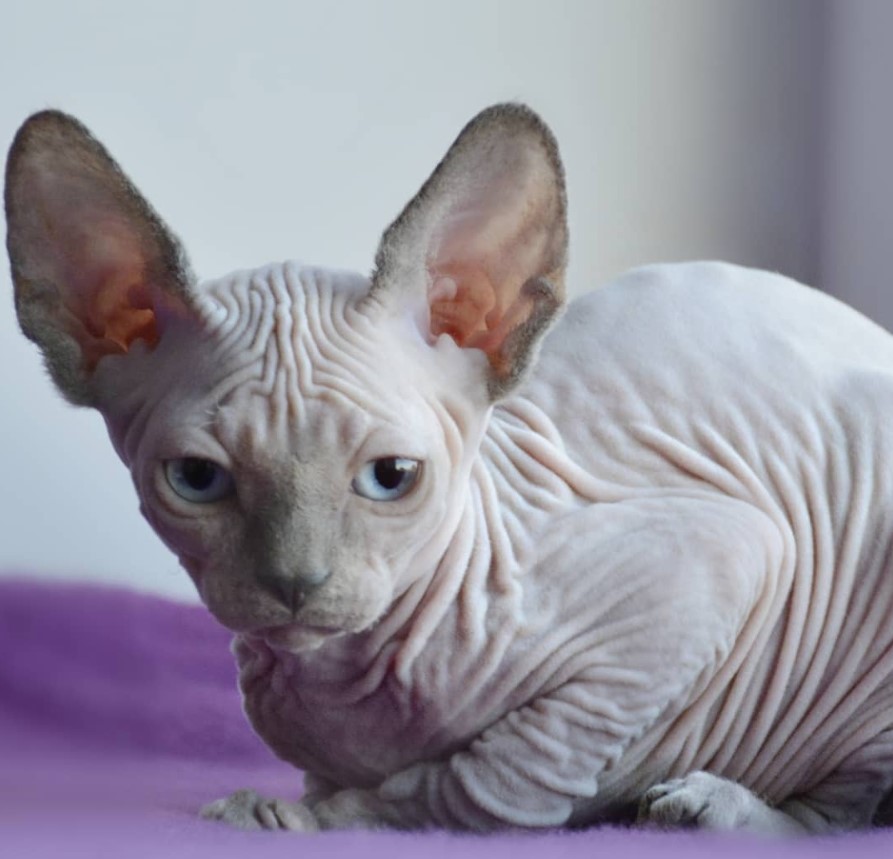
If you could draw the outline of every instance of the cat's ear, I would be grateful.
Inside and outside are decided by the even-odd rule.
[[[103,356],[125,354],[138,339],[153,348],[170,320],[189,311],[191,278],[180,244],[99,142],[76,119],[56,111],[46,111],[31,116],[17,132],[7,160],[5,195],[7,245],[15,290],[16,309],[23,332],[41,347],[52,377],[66,398],[77,404],[95,405],[92,372]]]
[[[389,304],[396,302],[416,310],[430,340],[447,333],[459,346],[484,350],[490,364],[489,393],[495,399],[514,387],[533,358],[539,340],[564,301],[564,275],[567,251],[566,203],[563,170],[555,139],[537,115],[523,105],[503,104],[484,110],[466,126],[426,183],[384,234],[377,255],[370,298]]]

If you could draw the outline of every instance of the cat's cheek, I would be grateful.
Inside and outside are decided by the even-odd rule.
[[[154,505],[143,503],[140,508],[141,514],[156,534],[169,549],[175,553],[186,570],[192,575],[195,568],[198,555],[196,551],[198,547],[187,546],[184,537],[182,528],[175,527],[161,511]]]
[[[214,566],[211,555],[232,552],[233,529],[218,518],[193,518],[177,516],[159,505],[142,503],[140,509],[143,517],[168,549],[174,553],[203,598],[203,579],[208,569]]]

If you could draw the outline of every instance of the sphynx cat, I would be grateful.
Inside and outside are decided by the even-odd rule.
[[[304,799],[260,797],[249,789],[210,804],[202,813],[248,828],[441,827],[475,831],[581,825],[620,820],[773,833],[814,832],[869,826],[893,781],[893,338],[845,305],[778,275],[716,263],[660,265],[631,272],[563,308],[567,233],[563,171],[553,134],[529,108],[508,103],[485,110],[467,125],[427,182],[383,235],[371,276],[280,263],[198,285],[177,240],[100,144],[72,117],[50,110],[28,118],[10,148],[5,193],[9,249],[20,326],[42,349],[53,380],[69,401],[100,410],[117,453],[130,470],[145,518],[179,558],[211,613],[232,631],[247,716],[275,753],[306,772]]]

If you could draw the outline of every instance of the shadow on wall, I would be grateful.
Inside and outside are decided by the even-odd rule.
[[[890,275],[890,249],[893,238],[893,169],[890,162],[893,149],[893,113],[890,96],[890,83],[893,78],[893,59],[888,38],[893,29],[893,4],[886,0],[828,0],[824,7],[825,105],[821,181],[823,191],[819,235],[817,285],[851,304],[887,328],[893,330],[893,286]]]

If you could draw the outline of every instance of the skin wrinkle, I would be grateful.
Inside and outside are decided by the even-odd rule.
[[[496,495],[507,500],[501,504],[502,530],[506,533],[509,544],[516,547],[516,553],[529,542],[529,517],[560,509],[568,504],[570,497],[567,485],[560,476],[529,455],[525,448],[526,440],[523,433],[513,432],[511,426],[500,420],[501,416],[498,410],[490,424],[490,430],[483,446],[497,488]]]
[[[306,306],[304,292],[297,292],[302,300],[296,301],[293,293],[284,289],[288,282],[271,275],[271,270],[265,270],[262,275],[269,278],[273,286],[273,301],[267,300],[258,274],[251,282],[238,281],[231,286],[243,294],[243,303],[251,307],[251,318],[256,326],[252,335],[248,326],[241,330],[242,339],[251,336],[250,345],[246,348],[230,336],[222,346],[239,357],[239,363],[212,393],[212,397],[225,406],[229,397],[238,391],[240,396],[253,395],[259,402],[269,400],[278,419],[273,421],[284,433],[288,424],[281,421],[288,414],[288,422],[293,422],[301,409],[300,403],[320,397],[327,388],[313,379],[314,356],[308,352],[311,339],[303,328],[301,336],[291,337],[293,317],[314,319],[318,312],[318,304],[308,299]],[[258,379],[257,362],[259,356],[263,356],[262,371]],[[277,407],[281,401],[285,408]],[[286,440],[280,437],[280,444]]]
[[[870,635],[869,627],[862,625],[854,635],[854,646],[844,653],[842,665],[834,677],[834,682],[846,682],[847,677],[858,676],[858,664],[855,656],[861,648],[865,654],[865,664],[874,665],[885,656],[889,657],[892,647],[886,646]],[[886,576],[881,582],[873,600],[865,600],[864,624],[879,623],[889,614],[893,603],[893,580]],[[892,553],[889,548],[877,547],[881,562],[876,569],[888,569]],[[834,690],[828,690],[833,694]]]
[[[826,463],[817,464],[814,469],[805,462],[798,476],[811,507],[812,559],[816,572],[811,598],[813,607],[809,613],[810,622],[804,631],[806,669],[802,683],[803,687],[816,689],[827,681],[826,676],[829,672],[837,641],[846,618],[844,593],[854,586],[847,574],[842,575],[839,582],[832,575],[836,560],[831,537],[835,529],[829,510],[822,502],[823,492],[822,488],[823,476],[819,474],[819,468],[825,471]]]
[[[297,342],[293,344],[291,354],[295,362],[294,386],[288,392],[291,402],[298,403],[303,396],[309,398],[319,394],[314,381],[314,371],[308,345],[305,337],[300,337]],[[303,331],[306,324],[313,316],[313,308],[308,307],[306,303],[308,299],[305,293],[304,285],[300,278],[295,278],[290,272],[286,275],[289,288],[289,295],[293,296],[292,313],[301,321],[295,329],[299,332]]]
[[[866,673],[862,673],[860,681],[849,692],[842,696],[831,710],[818,715],[835,720],[829,723],[811,715],[805,720],[802,728],[808,739],[799,754],[819,757],[813,765],[815,783],[821,780],[854,753],[852,737],[859,736],[858,725],[854,724],[856,715],[862,711],[866,720],[871,713],[864,713],[863,709],[872,692],[876,690],[885,676],[890,674],[890,652],[887,660],[879,659]],[[846,724],[846,733],[828,731],[827,724]],[[785,788],[785,783],[791,776],[779,767],[778,779],[782,780],[781,789]],[[834,748],[834,735],[840,737],[838,748]],[[794,762],[787,760],[788,765]]]
[[[203,292],[206,302],[222,307],[225,313],[222,317],[218,314],[205,314],[201,319],[206,323],[208,336],[216,339],[220,352],[227,354],[238,351],[238,345],[250,329],[253,321],[250,312],[250,307],[246,306],[246,291],[242,282],[250,276],[250,272],[237,272],[228,278],[209,283]]]
[[[466,682],[457,696],[454,692],[450,699],[452,703],[451,710],[443,715],[447,724],[460,713],[475,704],[487,711],[487,697],[482,694],[484,688],[492,679],[494,670],[499,664],[512,638],[511,626],[500,628],[497,635],[482,635],[484,627],[481,611],[484,605],[479,598],[480,590],[491,587],[491,576],[494,565],[490,553],[482,551],[482,545],[475,535],[480,534],[480,524],[468,530],[468,539],[462,541],[472,553],[467,562],[467,571],[459,598],[460,638],[475,656],[473,663],[477,668],[466,676]],[[444,677],[448,681],[455,671],[451,666],[444,671]],[[473,505],[477,512],[474,517],[480,522],[480,503]],[[441,611],[448,606],[443,602],[440,607]],[[493,706],[498,708],[498,694]],[[467,661],[469,656],[465,655],[462,661]],[[454,559],[444,558],[447,563]],[[466,638],[470,632],[472,639]],[[426,629],[423,634],[430,634]],[[421,643],[420,637],[416,642]]]
[[[467,514],[453,533],[453,537],[436,573],[426,588],[423,596],[418,600],[412,622],[394,660],[395,677],[406,686],[410,685],[410,674],[414,661],[431,639],[432,634],[443,621],[463,585],[463,578],[458,571],[467,569],[472,577],[480,557],[474,542],[474,530],[469,526]],[[467,643],[467,639],[463,635],[461,639]]]
[[[774,455],[767,457],[766,467],[774,486],[778,487],[779,496],[788,519],[792,525],[798,548],[798,564],[787,613],[785,635],[776,654],[773,684],[776,691],[775,697],[767,696],[763,702],[765,720],[773,719],[772,738],[761,750],[759,757],[766,762],[777,759],[811,706],[817,705],[812,696],[815,690],[806,685],[799,641],[808,631],[808,624],[813,616],[808,609],[814,591],[813,582],[811,523],[802,504],[795,501],[799,494],[798,485],[783,461]]]
[[[532,469],[515,444],[511,443],[511,437],[499,421],[495,420],[492,424],[492,431],[489,435],[491,443],[488,447],[493,470],[499,473],[504,488],[510,492],[505,493],[512,498],[513,506],[523,511],[540,509],[542,502],[552,502],[553,492],[550,486],[541,484],[537,481],[530,481],[531,471],[536,471],[535,465]],[[518,494],[511,492],[513,488]]]
[[[216,404],[218,411],[229,404],[230,396],[243,393],[246,386],[257,383],[259,361],[267,354],[270,347],[270,334],[273,329],[273,321],[262,292],[251,288],[250,282],[242,276],[232,284],[234,290],[238,290],[240,297],[239,305],[246,319],[245,325],[227,332],[222,342],[217,342],[215,351],[227,371],[209,393],[210,402]],[[214,284],[219,290],[224,284]],[[259,394],[265,393],[262,387]],[[218,334],[213,330],[212,335]]]
[[[475,569],[479,568],[480,554],[476,549],[474,538],[474,530],[470,520],[474,515],[466,505],[466,510],[434,577],[425,590],[425,594],[419,601],[405,639],[395,655],[394,664],[395,677],[405,686],[411,685],[411,673],[416,659],[430,641],[433,633],[444,619],[445,614],[450,610],[453,600],[464,584],[460,571],[467,569],[473,581]],[[472,593],[476,592],[477,588],[472,587]],[[468,640],[463,638],[463,643],[468,644]]]
[[[806,689],[810,688],[810,676],[824,669],[827,670],[827,666],[823,661],[822,651],[817,650],[818,646],[816,638],[820,632],[817,628],[814,633],[805,637],[808,643],[812,638],[812,644],[801,649],[802,653],[812,657],[809,669],[801,685]],[[822,630],[822,639],[825,643],[824,652],[827,652],[836,640],[837,626],[828,620],[827,613],[820,602],[811,616],[817,620],[816,625]],[[808,473],[801,473],[799,480],[806,480],[805,487],[808,495],[817,500],[822,496],[817,486],[809,482],[817,478],[813,471],[811,479]],[[751,769],[757,771],[765,761],[777,756],[777,749],[764,749],[762,753],[753,760]],[[827,536],[832,532],[826,527],[824,531],[820,528],[818,533],[823,533]],[[820,576],[825,565],[819,562],[818,567]],[[765,709],[769,714],[773,711],[770,703]],[[827,593],[823,599],[833,599],[833,595]],[[821,505],[813,506],[813,510],[822,510]],[[841,587],[846,588],[849,584],[841,581]],[[744,772],[743,777],[747,777],[748,773]],[[813,599],[817,594],[813,593]]]
[[[778,596],[787,593],[795,572],[796,546],[794,533],[769,492],[757,478],[755,471],[742,460],[738,450],[709,430],[701,438],[705,453],[738,473],[745,491],[744,498],[752,500],[756,507],[768,516],[781,543],[779,561],[767,559],[766,568],[777,571],[777,575],[765,581],[764,600],[768,607],[774,603],[774,613],[759,615],[755,613],[752,626],[760,630],[757,639],[748,640],[747,648],[759,653],[770,652],[774,661],[774,649],[768,646],[775,633],[775,624],[785,608],[785,602]],[[731,746],[721,738],[734,721],[746,724],[754,717],[754,712],[741,702],[730,700],[727,705],[728,721],[719,718],[714,729],[715,749]],[[769,671],[757,661],[752,663],[748,674],[740,675],[733,688],[744,695],[755,677],[762,673],[768,683],[773,685],[779,695],[785,683],[774,670]],[[772,703],[767,700],[768,691],[765,685],[756,696],[751,695],[752,708],[762,707],[771,712]],[[747,638],[742,631],[741,636]]]
[[[504,527],[501,513],[500,496],[496,491],[492,481],[480,471],[477,474],[476,490],[480,493],[479,532],[487,534],[493,558],[491,562],[493,584],[503,596],[511,595],[512,602],[516,604],[520,600],[521,594],[517,581],[520,571],[515,545],[509,538]]]
[[[637,441],[672,463],[678,470],[707,485],[712,486],[733,497],[746,497],[741,481],[753,476],[752,472],[733,449],[728,448],[721,438],[716,439],[720,450],[713,450],[706,456],[693,447],[648,425],[634,425],[630,429]],[[700,448],[711,442],[709,428],[706,435],[695,431]],[[763,487],[754,479],[754,484],[762,495],[766,493]],[[744,475],[738,471],[739,466]]]
[[[537,445],[541,438],[545,449],[555,449],[564,455],[564,446],[562,437],[555,424],[551,421],[546,413],[533,402],[520,398],[514,398],[510,405],[503,404],[502,411],[506,414],[512,416],[531,429],[531,433],[528,440],[531,445]]]
[[[820,771],[838,773],[848,761],[862,757],[862,767],[867,770],[874,769],[879,773],[878,781],[882,783],[886,774],[882,754],[878,752],[878,745],[888,750],[893,740],[889,727],[889,715],[888,704],[876,699],[872,707],[864,705],[858,719],[850,719],[848,723],[849,731],[842,735],[829,734],[821,737],[826,742],[822,748],[814,741],[814,751],[819,760]],[[863,737],[871,737],[872,741],[868,743],[863,742]]]
[[[813,544],[811,522],[802,504],[797,503],[797,485],[785,462],[775,455],[766,457],[766,470],[778,492],[786,518],[790,522],[798,549],[797,565],[787,611],[785,634],[775,658],[776,669],[773,679],[780,700],[766,699],[764,703],[768,714],[776,714],[777,723],[774,732],[776,750],[781,747],[799,722],[811,691],[803,687],[804,673],[799,641],[807,632],[812,615],[808,610],[809,602],[814,593],[814,583],[812,550]],[[788,692],[795,690],[792,698]],[[783,694],[786,700],[781,700]]]
[[[336,291],[329,288],[321,273],[313,272],[311,276],[314,289],[303,293],[308,304],[302,316],[307,335],[300,340],[307,353],[305,365],[308,369],[307,376],[317,388],[323,388],[338,393],[350,404],[361,404],[364,409],[380,413],[375,401],[367,392],[372,389],[368,361],[363,353],[368,346],[368,338],[361,337],[347,324],[338,325],[338,320],[343,320],[346,307],[344,296],[340,296],[336,305]],[[309,389],[303,389],[302,396],[309,396]]]
[[[704,760],[712,771],[721,771],[721,760],[725,760],[729,749],[736,749],[730,739],[739,735],[741,728],[749,725],[754,715],[754,710],[765,697],[765,690],[754,694],[755,686],[759,688],[759,677],[774,677],[774,671],[761,671],[760,661],[746,660],[746,654],[772,652],[769,646],[783,605],[777,596],[786,592],[793,573],[792,554],[786,545],[781,552],[782,562],[768,557],[766,567],[776,573],[765,581],[747,621],[738,633],[734,650],[728,655],[718,655],[716,665],[721,666],[708,680],[699,694],[693,694],[688,717],[680,718],[664,738],[664,744],[671,750],[694,724],[704,725],[696,743],[683,745],[683,752],[669,771],[674,776],[691,771],[697,760]]]
[[[350,304],[346,296],[337,296],[329,291],[327,295],[328,306],[318,316],[311,319],[315,326],[310,329],[312,343],[316,350],[314,354],[314,366],[325,366],[331,369],[341,369],[343,375],[351,376],[360,368],[367,365],[363,359],[364,349],[368,337],[374,334],[373,330],[368,328],[361,334],[359,329],[349,323],[348,313]],[[346,364],[341,363],[346,360]]]
[[[708,429],[698,440],[710,458],[696,454],[694,450],[681,446],[677,441],[648,433],[641,435],[641,439],[649,438],[649,443],[696,476],[717,486],[725,493],[746,498],[754,496],[760,509],[774,512],[778,509],[763,484],[756,480],[752,470],[742,461],[738,452]],[[702,740],[701,749],[717,748],[717,753],[710,758],[710,766],[720,770],[729,765],[728,757],[736,745],[728,740],[742,725],[750,726],[754,719],[759,720],[761,712],[771,719],[779,699],[788,685],[789,672],[774,670],[769,676],[776,691],[774,701],[771,693],[764,692],[760,703],[754,699],[753,704],[759,708],[745,716],[746,706],[741,698],[747,694],[749,682],[736,683],[731,689],[724,715],[718,714],[713,717],[713,730]],[[779,510],[773,518],[784,525],[782,533],[787,534],[786,521]],[[786,557],[793,557],[793,535],[790,535]],[[740,476],[733,482],[729,482],[730,476],[736,473]],[[764,725],[757,735],[761,735],[768,727]]]
[[[451,571],[445,576],[435,575],[431,582],[436,588],[434,598],[429,602],[424,600],[420,603],[421,611],[406,650],[401,655],[397,670],[406,674],[412,662],[427,642],[433,629],[440,623],[452,604],[452,600],[464,577],[463,591],[465,596],[460,601],[460,616],[468,617],[468,607],[475,603],[478,590],[485,585],[476,571],[490,570],[492,566],[489,554],[481,554],[482,544],[474,538],[481,528],[461,527],[455,532],[448,550],[441,563],[442,570]],[[438,404],[437,410],[445,435],[446,447],[453,459],[452,465],[457,467],[462,448],[462,431],[459,427],[460,420],[447,404]],[[511,548],[497,542],[492,549],[497,555],[497,568],[504,564],[511,553]],[[481,506],[487,506],[483,500],[475,500],[471,506],[467,503],[460,507],[464,510],[474,509],[479,511]],[[477,485],[485,484],[487,473],[479,473]],[[480,631],[480,625],[465,623],[463,628]],[[473,614],[480,615],[480,607]],[[479,519],[479,512],[474,515]]]
[[[338,390],[341,382],[337,373],[331,373],[332,363],[323,356],[318,342],[321,332],[321,320],[331,309],[331,303],[326,301],[324,295],[320,295],[318,281],[314,278],[308,281],[301,293],[304,304],[302,308],[302,327],[301,348],[305,351],[306,357],[305,365],[308,370],[305,389],[300,390],[304,397],[317,395],[321,388]],[[352,391],[348,388],[343,394],[348,401],[352,401]],[[350,379],[349,375],[345,374],[346,379]]]
[[[537,482],[543,481],[554,487],[559,492],[563,494],[567,491],[566,479],[560,475],[560,468],[555,467],[566,460],[566,454],[560,445],[539,436],[538,430],[528,425],[517,425],[511,422],[505,422],[502,427],[504,434],[517,449],[517,455],[523,458],[527,468],[535,470],[537,474]]]
[[[513,472],[517,475],[514,488],[515,493],[526,501],[532,508],[547,511],[559,511],[573,499],[565,481],[549,467],[548,460],[544,462],[539,455],[539,451],[534,452],[530,450],[527,440],[530,434],[529,430],[525,432],[509,426],[503,428],[505,438],[502,444],[503,450],[508,450]],[[536,487],[535,491],[529,488]]]

